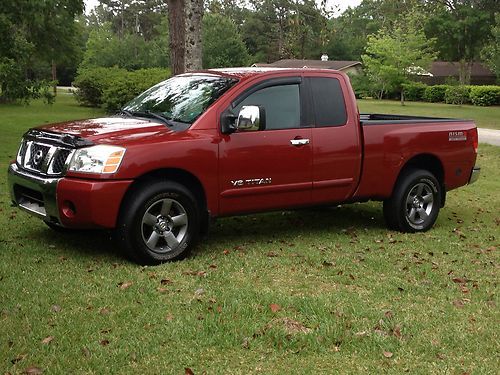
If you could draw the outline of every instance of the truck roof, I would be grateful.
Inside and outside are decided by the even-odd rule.
[[[265,67],[237,67],[235,68],[226,68],[210,69],[202,71],[203,72],[227,76],[232,77],[238,79],[247,79],[256,76],[271,74],[278,72],[287,73],[317,72],[337,72],[336,70],[328,69],[320,69],[298,68],[287,68]]]

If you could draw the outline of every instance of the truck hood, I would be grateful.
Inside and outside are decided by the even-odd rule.
[[[37,129],[51,132],[76,135],[96,143],[108,143],[112,144],[117,143],[122,144],[132,142],[139,139],[147,138],[173,133],[165,124],[153,120],[134,118],[126,118],[118,117],[110,117],[82,120],[64,122],[43,126]]]

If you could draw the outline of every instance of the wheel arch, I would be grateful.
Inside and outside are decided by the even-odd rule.
[[[432,154],[425,153],[416,155],[407,160],[406,162],[400,170],[394,186],[393,191],[397,185],[400,179],[408,170],[413,169],[421,169],[426,170],[433,174],[438,181],[440,185],[441,189],[441,207],[444,207],[446,197],[445,180],[445,172],[444,167],[442,162],[436,155]]]
[[[200,180],[193,174],[183,169],[173,168],[163,168],[161,169],[153,170],[143,174],[136,178],[132,184],[129,186],[121,205],[122,207],[127,197],[131,194],[141,185],[150,181],[155,181],[162,180],[180,183],[192,192],[200,206],[200,210],[207,211],[207,198],[205,190]]]

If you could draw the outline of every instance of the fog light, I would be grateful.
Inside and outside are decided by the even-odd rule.
[[[75,216],[76,212],[76,208],[73,202],[67,200],[63,202],[62,207],[62,213],[68,218],[72,218]]]

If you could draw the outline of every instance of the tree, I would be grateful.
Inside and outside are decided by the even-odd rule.
[[[248,64],[249,56],[247,49],[239,33],[235,24],[229,19],[219,14],[209,13],[204,15],[203,22],[203,68],[214,68],[240,66],[244,66]],[[222,39],[220,35],[226,35]]]
[[[436,45],[440,58],[449,61],[460,61],[460,72],[459,79],[461,83],[469,83],[472,63],[479,59],[481,50],[490,38],[490,33],[491,27],[494,21],[494,11],[498,6],[495,0],[431,0],[428,5],[431,11],[427,21],[426,30],[426,34],[430,37],[436,38]]]
[[[153,40],[146,40],[141,33],[131,33],[127,32],[121,37],[112,30],[113,28],[111,23],[107,22],[91,30],[89,34],[83,59],[80,65],[81,68],[98,67],[111,67],[115,66],[129,70],[154,67],[169,67],[168,34],[168,23],[166,17],[163,22],[156,26],[161,32]]]
[[[491,30],[492,37],[488,44],[483,48],[481,52],[481,56],[485,61],[492,71],[496,74],[497,78],[500,78],[500,13],[497,13],[495,16],[496,23]]]
[[[382,98],[384,94],[392,90],[399,90],[401,94],[401,103],[404,104],[404,96],[402,85],[409,81],[410,77],[422,70],[428,69],[429,65],[435,57],[433,50],[433,40],[428,40],[418,25],[418,19],[422,19],[416,14],[412,14],[405,19],[399,24],[394,25],[390,30],[383,28],[376,34],[369,36],[365,53],[362,57],[367,76],[379,93],[379,98]]]
[[[201,69],[202,67],[202,27],[203,5],[203,0],[168,0],[168,11],[170,35],[171,67],[173,75],[187,71]]]
[[[39,1],[21,0],[15,1],[3,0],[0,12],[0,31],[2,36],[0,44],[0,99],[5,100],[28,100],[40,95],[40,88],[44,79],[56,78],[56,64],[73,60],[81,43],[77,41],[79,37],[75,17],[83,12],[83,0],[51,0]]]

